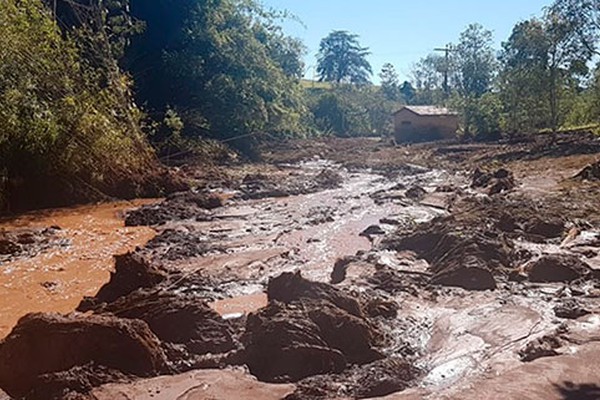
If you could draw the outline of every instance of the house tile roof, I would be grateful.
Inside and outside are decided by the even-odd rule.
[[[418,115],[427,116],[437,116],[456,115],[456,113],[444,107],[432,106],[405,106],[395,112],[395,114],[405,109],[406,109]]]

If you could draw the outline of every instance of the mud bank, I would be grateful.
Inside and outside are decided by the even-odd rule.
[[[557,184],[545,186],[546,195],[521,179],[521,170],[472,170],[452,173],[403,165],[382,170],[348,169],[324,160],[279,166],[276,177],[254,173],[218,190],[188,192],[130,214],[131,225],[150,224],[158,235],[146,245],[116,259],[116,268],[103,288],[79,303],[78,312],[64,317],[28,316],[0,346],[0,385],[14,395],[35,399],[42,393],[53,398],[148,398],[159,399],[250,398],[323,399],[353,398],[418,399],[508,398],[561,399],[594,394],[598,377],[592,359],[597,356],[600,232],[595,219],[582,219],[583,209],[571,206]],[[22,356],[25,367],[29,360],[22,344],[53,330],[61,331],[64,342],[78,341],[83,348],[67,359],[45,352],[43,368],[24,368],[17,382],[3,368],[11,358]],[[115,345],[129,341],[139,353],[107,359],[87,350],[86,336],[96,349],[111,345],[95,338],[99,328]],[[594,183],[575,181],[567,190],[576,191]],[[28,329],[34,321],[49,319],[37,330]]]

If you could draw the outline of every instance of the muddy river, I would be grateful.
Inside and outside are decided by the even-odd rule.
[[[466,177],[435,171],[387,176],[369,171],[347,171],[327,162],[316,161],[285,167],[294,174],[312,174],[325,168],[336,168],[345,180],[339,188],[285,197],[254,200],[232,200],[224,207],[216,209],[209,221],[190,219],[171,221],[159,227],[124,227],[123,215],[127,210],[157,201],[138,201],[134,203],[115,203],[36,213],[1,223],[0,230],[9,231],[55,227],[52,245],[31,254],[0,262],[0,336],[6,336],[20,317],[34,311],[52,311],[64,313],[74,310],[84,296],[93,296],[108,279],[114,266],[113,255],[121,254],[143,245],[158,234],[170,230],[193,236],[196,240],[219,245],[201,256],[167,258],[171,247],[183,246],[178,241],[152,253],[170,267],[214,277],[220,284],[211,299],[211,307],[226,319],[241,317],[267,306],[265,287],[270,278],[287,271],[301,271],[304,278],[319,282],[330,282],[333,265],[341,258],[361,254],[380,265],[426,274],[427,262],[393,252],[376,250],[382,236],[402,226],[421,223],[448,213],[449,194],[435,189],[449,186],[466,187]],[[591,313],[576,320],[557,320],[552,309],[558,301],[557,292],[566,290],[563,284],[523,285],[519,287],[504,284],[496,291],[468,292],[461,289],[446,288],[422,295],[400,292],[393,297],[400,307],[398,327],[393,333],[418,351],[418,367],[425,371],[413,388],[383,398],[388,399],[574,399],[585,384],[599,381],[600,373],[596,365],[600,355],[598,303],[594,300],[588,300],[587,306]],[[96,399],[281,399],[294,391],[294,384],[275,384],[259,382],[245,368],[230,368],[225,370],[204,370],[138,381],[134,383],[104,385],[93,392]],[[517,352],[527,343],[560,328],[570,331],[570,341],[557,356],[522,363]],[[357,272],[355,280],[347,279],[342,285],[358,292],[364,291]],[[406,199],[406,190],[416,186],[425,190],[418,199]],[[588,287],[590,299],[599,294],[597,289]]]

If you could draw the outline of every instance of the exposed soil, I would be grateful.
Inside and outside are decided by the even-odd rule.
[[[600,143],[594,136],[584,134],[531,137],[493,145],[440,143],[398,147],[370,139],[333,139],[286,143],[264,152],[268,164],[227,167],[209,181],[201,172],[195,188],[126,214],[127,229],[115,223],[106,229],[131,232],[136,242],[100,230],[97,235],[120,244],[102,253],[102,272],[84,292],[69,286],[56,291],[59,301],[19,308],[19,317],[31,311],[79,312],[65,315],[35,314],[24,317],[0,345],[0,387],[15,397],[70,399],[354,399],[556,399],[597,398],[600,325],[600,221],[599,182],[593,179]],[[44,230],[50,221],[42,216],[31,218],[42,226],[25,225],[30,239],[18,242],[23,232],[8,224],[0,249],[27,292],[39,272],[38,262],[52,269],[57,259],[43,255],[62,252],[68,266],[78,260],[81,270],[72,275],[86,274],[96,261],[78,258],[101,252],[98,246],[84,247],[94,236],[81,240],[72,228]],[[41,290],[52,290],[54,280],[42,281]],[[111,254],[118,254],[110,277]],[[2,320],[12,329],[17,318]],[[186,175],[196,176],[189,166]]]

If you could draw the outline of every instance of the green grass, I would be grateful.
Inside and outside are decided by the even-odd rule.
[[[304,88],[309,89],[331,89],[333,85],[329,82],[323,82],[304,79],[301,79],[301,84]]]

